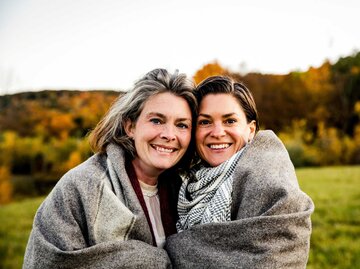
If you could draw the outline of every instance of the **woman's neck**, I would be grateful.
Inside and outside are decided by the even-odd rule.
[[[149,185],[156,185],[158,181],[158,176],[163,172],[157,169],[148,169],[144,168],[138,160],[137,158],[136,158],[132,160],[132,164],[134,168],[138,180],[139,180]]]

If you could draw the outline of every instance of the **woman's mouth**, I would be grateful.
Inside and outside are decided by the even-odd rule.
[[[177,150],[176,148],[172,148],[166,147],[156,145],[152,145],[150,146],[159,152],[164,153],[171,153]]]
[[[231,144],[229,143],[225,143],[221,144],[208,144],[208,146],[210,149],[214,149],[216,150],[221,149],[225,149],[229,147],[230,147]]]

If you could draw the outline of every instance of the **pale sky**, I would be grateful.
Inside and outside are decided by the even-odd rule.
[[[360,0],[354,0],[253,0],[249,1],[237,0],[104,0],[0,0],[0,95],[23,91],[50,89],[104,89],[125,90],[131,88],[134,82],[151,69],[159,67],[166,68],[173,72],[176,69],[191,76],[205,64],[217,61],[224,67],[236,72],[258,72],[276,74],[283,74],[293,71],[305,71],[311,66],[318,67],[327,59],[333,62],[341,57],[350,55],[360,49],[360,33],[359,26]]]

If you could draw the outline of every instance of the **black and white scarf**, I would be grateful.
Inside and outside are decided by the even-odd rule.
[[[233,155],[230,159],[215,167],[206,167],[203,165],[198,166],[190,170],[189,174],[183,178],[183,182],[179,192],[178,209],[179,219],[176,226],[178,231],[179,232],[187,229],[194,225],[217,222],[231,221],[232,188],[233,182],[233,174],[237,163],[244,148]]]

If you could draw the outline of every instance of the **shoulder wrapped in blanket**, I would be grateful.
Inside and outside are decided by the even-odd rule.
[[[85,162],[67,173],[58,183],[37,211],[25,255],[23,268],[153,268],[171,268],[170,260],[165,250],[154,246],[150,229],[143,211],[125,170],[124,157],[121,148],[115,145],[109,145],[106,154],[96,154]]]
[[[174,268],[288,268],[305,268],[308,259],[311,230],[311,222],[310,217],[314,209],[313,202],[299,187],[293,165],[283,144],[272,131],[259,131],[253,141],[244,151],[235,170],[232,197],[233,201],[231,213],[231,222],[214,223],[194,226],[178,234],[170,236],[167,240],[166,247]]]

